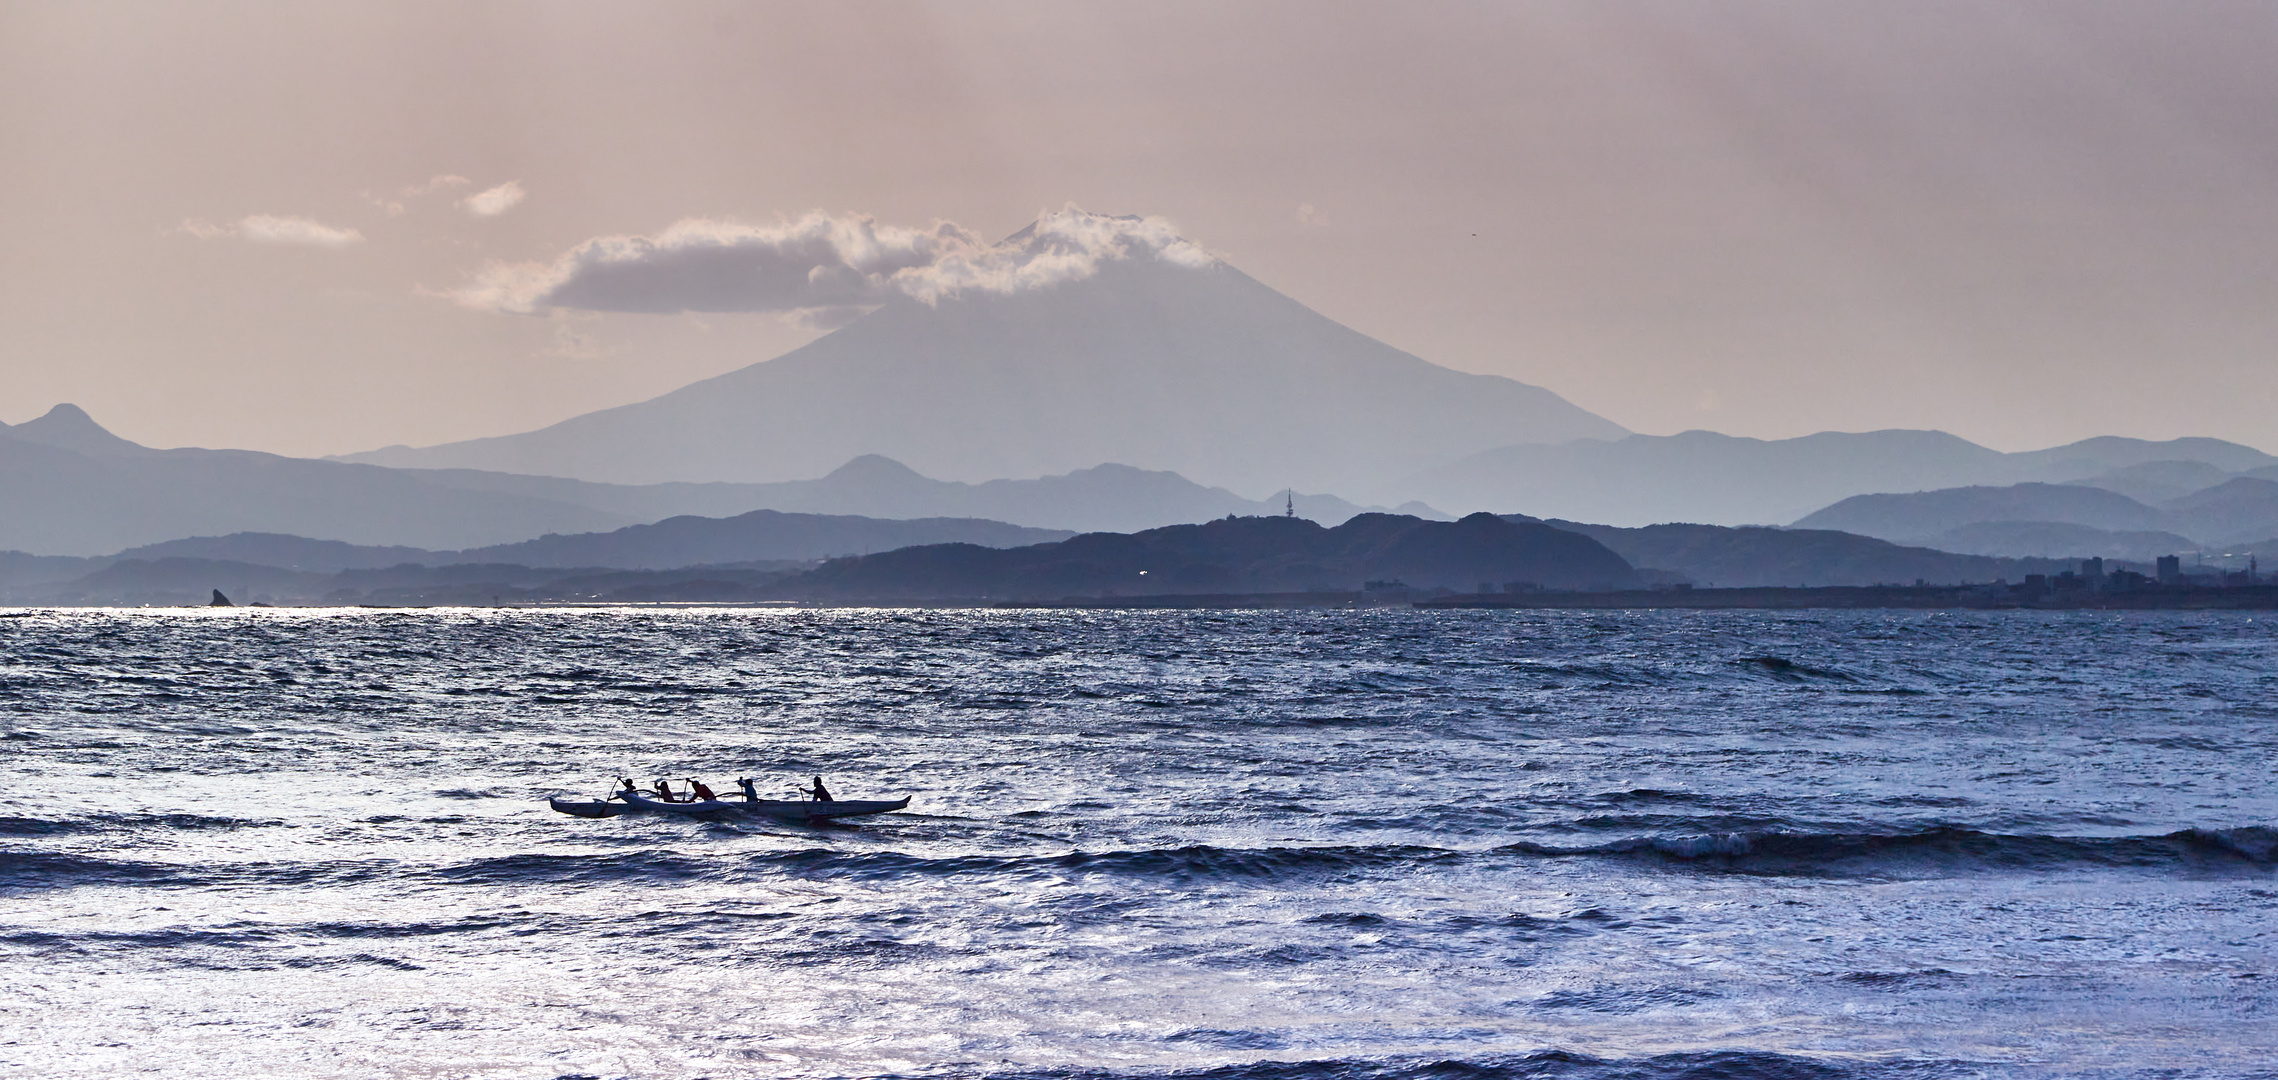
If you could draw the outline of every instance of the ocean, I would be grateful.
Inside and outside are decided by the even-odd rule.
[[[1593,1078],[2272,1077],[2278,1074],[2278,629],[2253,613],[1825,612],[235,609],[34,612],[0,625],[0,1076],[650,1078],[828,1077]],[[756,781],[777,798],[819,774],[840,798],[912,797],[909,811],[836,826],[556,814],[547,795],[597,798],[621,777]]]

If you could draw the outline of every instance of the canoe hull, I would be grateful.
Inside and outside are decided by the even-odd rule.
[[[556,811],[575,816],[595,818],[634,812],[662,813],[693,817],[716,818],[739,816],[759,816],[785,820],[824,820],[892,812],[906,808],[911,800],[907,797],[897,800],[840,800],[822,801],[794,800],[707,800],[685,803],[656,800],[634,792],[616,792],[606,801],[586,802],[549,798],[549,804]]]
[[[790,819],[828,819],[893,812],[906,808],[911,800],[905,797],[898,800],[762,801],[728,803],[738,813]]]
[[[736,807],[736,813],[758,813],[766,818],[860,818],[868,813],[892,813],[909,806],[909,797],[905,795],[897,800],[830,800],[826,802],[794,802],[790,800],[760,800],[756,802],[729,802],[729,807]]]
[[[549,806],[558,812],[586,818],[599,818],[615,816],[623,812],[624,808],[621,804],[605,801],[575,801],[549,797]]]

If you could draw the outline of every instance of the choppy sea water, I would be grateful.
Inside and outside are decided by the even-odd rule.
[[[2278,646],[2270,619],[2226,614],[814,611],[235,611],[41,613],[0,623],[0,1076],[723,1077],[783,1076],[1625,1077],[2273,1076],[2278,1062]],[[773,795],[818,772],[845,798],[914,796],[910,812],[839,827],[556,815],[547,794],[599,795],[615,777],[754,777]]]

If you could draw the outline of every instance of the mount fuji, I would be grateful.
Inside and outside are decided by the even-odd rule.
[[[1486,450],[1518,444],[1621,438],[1627,431],[1537,386],[1439,367],[1336,323],[1217,259],[1172,258],[1141,243],[1092,252],[1081,274],[1021,274],[1067,255],[1036,225],[997,245],[1013,262],[1012,285],[955,289],[918,298],[895,292],[868,314],[792,352],[645,401],[575,417],[533,432],[419,448],[395,447],[347,456],[342,460],[399,467],[479,469],[622,483],[689,481],[769,482],[817,476],[861,454],[885,455],[931,476],[968,481],[1062,473],[1107,463],[1168,471],[1257,496],[1282,489],[1363,490]]]

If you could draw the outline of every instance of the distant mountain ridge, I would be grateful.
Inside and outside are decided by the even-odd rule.
[[[521,539],[551,531],[593,531],[633,523],[630,518],[559,500],[507,492],[474,492],[453,488],[404,471],[235,450],[149,449],[109,434],[77,407],[61,405],[35,420],[0,430],[0,548],[50,555],[92,555],[189,535],[268,531],[381,544],[456,547]]]
[[[685,516],[603,533],[572,536],[550,535],[527,541],[452,553],[456,562],[504,563],[538,567],[604,567],[641,570],[665,570],[698,566],[791,560],[801,561],[874,552],[926,544],[963,543],[995,549],[1063,540],[1075,534],[1067,530],[1044,530],[970,518],[881,520],[863,517],[782,513],[774,510],[758,510],[726,519]]]
[[[1974,486],[1904,493],[1865,494],[1849,497],[1796,521],[1797,528],[1830,529],[1889,539],[1911,540],[1928,537],[1977,522],[2064,522],[2109,531],[2158,529],[2164,522],[2159,510],[2107,489],[2073,485],[2025,483],[2002,487]]]
[[[860,458],[819,479],[775,484],[673,484],[633,486],[469,470],[417,470],[283,457],[250,451],[146,448],[108,432],[76,406],[60,405],[38,419],[0,430],[0,549],[89,557],[189,536],[275,533],[361,545],[453,551],[556,534],[597,532],[684,515],[727,517],[758,509],[890,519],[987,518],[1032,528],[1122,531],[1282,510],[1280,500],[1252,500],[1172,474],[1106,464],[1060,476],[970,484],[932,480],[885,458]],[[1333,496],[1297,493],[1299,511],[1334,524],[1366,509]],[[1401,511],[1446,517],[1415,502]]]
[[[1137,253],[1105,262],[1089,277],[1007,294],[977,289],[928,303],[902,297],[797,350],[645,401],[575,417],[536,431],[417,449],[398,446],[342,459],[403,467],[458,467],[628,483],[679,481],[771,482],[813,476],[865,453],[885,455],[933,476],[966,481],[1055,474],[1108,461],[1260,494],[1292,486],[1322,490],[1380,486],[1403,475],[1495,446],[1626,435],[1624,429],[1536,386],[1439,367],[1342,326],[1223,263],[1197,267]]]
[[[1826,432],[1792,439],[1758,440],[1695,430],[1671,436],[1636,435],[1614,441],[1582,440],[1554,446],[1506,446],[1415,474],[1375,493],[1380,498],[1391,490],[1454,513],[1484,510],[1634,527],[1671,521],[1734,525],[1791,523],[1850,496],[2035,482],[2066,483],[2159,463],[2200,462],[2224,474],[2278,466],[2278,459],[2249,447],[2211,439],[2182,439],[2160,442],[2103,436],[2041,451],[2003,453],[1942,432],[1892,430],[1860,433]]]
[[[1551,519],[1545,524],[1591,536],[1643,571],[1668,571],[1704,588],[1905,585],[1919,580],[1939,585],[2020,581],[2030,573],[2052,574],[2076,568],[2069,560],[2000,558],[1905,546],[1875,538],[1828,530],[1674,524],[1626,528]]]
[[[1363,515],[1329,530],[1297,518],[1253,517],[1130,533],[1064,534],[971,520],[887,521],[758,511],[728,519],[681,518],[614,531],[452,552],[358,545],[269,534],[187,538],[97,558],[40,557],[0,551],[0,602],[52,604],[197,604],[216,588],[243,602],[395,604],[807,600],[850,602],[944,599],[1021,599],[1210,592],[1350,591],[1371,578],[1397,578],[1420,589],[1506,589],[1516,582],[1582,588],[1688,581],[1705,586],[1801,586],[1984,582],[2073,569],[2072,561],[1991,558],[1912,548],[1842,532],[1671,524],[1632,529],[1512,516],[1516,534],[1472,520],[1461,528],[1400,515]],[[1572,546],[1543,545],[1544,527],[1594,542],[1623,561],[1617,565]],[[799,575],[820,556],[874,547],[894,550],[838,560],[809,579]]]
[[[1922,546],[1948,552],[1996,556],[2076,559],[2091,556],[2151,564],[2161,557],[2199,551],[2205,546],[2193,538],[2158,530],[2107,530],[2065,522],[1986,520],[1965,524],[1916,541]]]
[[[743,565],[651,569],[629,564],[753,553],[723,544],[740,532],[780,525],[785,515],[762,510],[740,519],[669,521],[597,537],[550,538],[504,549],[459,553],[462,560],[448,565],[341,569],[329,573],[209,557],[232,548],[208,543],[205,558],[146,551],[143,558],[108,560],[67,582],[0,589],[20,603],[198,603],[214,588],[247,599],[332,603],[511,603],[529,600],[808,600],[835,602],[1012,599],[1225,592],[1356,591],[1369,579],[1392,578],[1419,589],[1501,587],[1520,581],[1565,588],[1611,588],[1636,584],[1640,578],[1622,558],[1581,533],[1478,515],[1460,522],[1436,522],[1403,515],[1363,514],[1333,528],[1289,516],[1235,518],[1128,533],[1091,533],[1017,547],[986,547],[969,542],[922,543],[881,553],[833,559],[810,571],[784,560],[736,560]],[[289,538],[241,538],[275,553],[290,550]],[[806,540],[848,519],[807,521]],[[915,533],[925,523],[884,521]],[[588,559],[607,560],[614,566],[568,565]],[[315,548],[338,559],[337,548]]]
[[[1403,515],[1362,514],[1332,529],[1299,518],[1236,518],[1122,534],[1086,534],[1056,543],[1009,549],[940,544],[832,562],[781,583],[777,596],[831,602],[946,599],[1053,600],[1075,596],[1099,597],[1360,590],[1369,580],[1397,580],[1408,587],[1471,590],[1525,583],[1555,588],[1620,588],[1640,581],[1633,567],[1597,541],[1578,533],[1479,513],[1456,522],[1431,522]]]
[[[2236,475],[2220,483],[2149,505],[2103,487],[2034,483],[1850,496],[1798,520],[1798,528],[1832,529],[1907,543],[1937,544],[2007,552],[2046,546],[2062,535],[2098,546],[2072,554],[2132,557],[2225,548],[2278,535],[2278,480]]]
[[[853,459],[819,479],[737,486],[742,498],[779,511],[898,518],[949,516],[982,518],[1023,525],[1088,532],[1131,532],[1173,524],[1199,523],[1227,516],[1271,516],[1293,505],[1296,515],[1333,526],[1363,512],[1396,512],[1445,521],[1450,517],[1418,501],[1391,508],[1360,506],[1331,495],[1290,492],[1290,498],[1248,499],[1221,488],[1206,488],[1176,473],[1109,464],[1033,479],[998,479],[975,484],[931,479],[897,461],[877,454]]]
[[[592,573],[727,569],[789,570],[827,557],[951,542],[1008,547],[1057,541],[1075,535],[1065,530],[1041,530],[971,519],[876,520],[864,517],[790,514],[761,510],[729,518],[678,517],[601,533],[550,535],[518,543],[455,551],[434,551],[398,546],[365,546],[279,534],[250,533],[188,538],[129,549],[109,558],[38,557],[0,551],[0,601],[78,603],[191,602],[212,588],[255,595],[269,593],[305,600],[361,594],[372,588],[398,589],[475,581],[524,588],[562,579],[564,569]]]
[[[172,541],[121,551],[117,560],[191,558],[231,561],[320,573],[393,567],[398,565],[509,564],[540,568],[601,567],[620,569],[664,569],[757,562],[806,561],[921,544],[957,542],[1006,547],[1055,541],[1075,535],[1072,531],[1027,528],[994,521],[960,518],[885,520],[846,515],[789,514],[760,509],[728,518],[685,516],[603,532],[546,536],[514,543],[458,550],[363,546],[274,534],[246,533]]]

